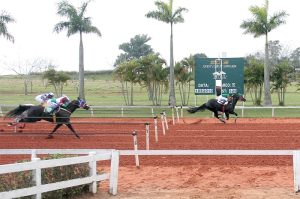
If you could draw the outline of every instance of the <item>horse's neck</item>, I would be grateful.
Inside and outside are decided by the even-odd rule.
[[[236,98],[232,99],[232,100],[231,104],[230,102],[228,108],[229,110],[233,110],[235,107],[237,103],[238,99],[234,99]]]
[[[78,107],[70,103],[67,107],[66,110],[67,110],[72,113],[78,108]]]

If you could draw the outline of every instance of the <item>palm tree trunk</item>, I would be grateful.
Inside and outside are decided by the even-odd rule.
[[[121,84],[122,88],[121,86],[122,92],[122,94],[124,99],[125,105],[129,105],[128,104],[126,97],[125,88],[124,89],[125,85],[124,87],[124,82],[125,81],[121,80]]]
[[[183,86],[181,89],[181,83],[179,82],[178,86],[181,99],[182,105],[184,103],[183,100]]]
[[[266,33],[265,50],[264,70],[264,102],[264,106],[271,106],[272,104],[270,90],[270,78],[269,61],[269,51],[268,38],[268,34]]]
[[[175,89],[174,82],[174,65],[173,48],[173,23],[171,23],[171,28],[170,45],[170,88],[169,101],[169,105],[174,106],[176,106]]]
[[[82,32],[80,32],[80,37],[79,54],[79,96],[81,99],[85,99],[84,86],[84,52],[82,38]]]
[[[130,100],[130,105],[133,106],[133,84],[131,81],[131,88],[130,97],[131,95]]]
[[[187,105],[189,105],[190,93],[191,83],[189,81],[188,86],[188,92],[187,101]]]

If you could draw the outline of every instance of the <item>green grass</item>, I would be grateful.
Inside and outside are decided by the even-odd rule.
[[[85,93],[88,104],[95,106],[123,106],[125,105],[123,97],[121,93],[121,86],[120,82],[113,80],[110,73],[100,74],[102,73],[94,75],[90,74],[86,76],[85,85]],[[46,87],[42,79],[38,76],[33,77],[32,84],[32,90],[30,89],[29,95],[24,95],[24,86],[23,81],[20,77],[14,76],[0,76],[0,105],[15,105],[29,103],[36,105],[35,96],[44,92],[54,91],[53,87],[50,85]],[[141,87],[140,85],[135,85],[134,90],[134,105],[139,106],[152,106],[152,103],[148,99],[146,89]],[[296,84],[293,84],[287,88],[285,106],[300,106],[300,92],[297,92],[297,88]],[[265,109],[248,109],[244,110],[244,117],[272,117],[272,110],[267,108]],[[64,88],[64,93],[72,99],[77,98],[78,94],[77,87],[76,89],[77,81],[75,80],[70,80]],[[300,110],[296,109],[275,109],[275,117],[300,117]],[[144,116],[148,117],[149,112],[151,115],[151,109],[126,109],[124,112],[124,116]],[[213,98],[215,96],[196,96],[192,93],[190,97],[189,106],[198,106],[204,103],[209,99]],[[101,109],[94,112],[94,115],[98,117],[121,115],[120,109],[114,111],[117,113],[113,113],[113,110]],[[211,113],[206,113],[210,111],[201,112],[203,113],[198,112],[195,114],[188,114],[185,109],[184,115],[191,117],[211,117]],[[247,101],[243,104],[248,107],[253,105],[250,93],[245,94]],[[277,93],[272,93],[272,103],[274,107],[278,105]],[[163,98],[162,105],[165,106],[168,104],[168,93],[164,93]],[[180,104],[180,96],[177,89],[176,94],[177,104]],[[159,115],[162,110],[158,106],[154,113]],[[241,117],[241,110],[236,109],[236,111]],[[171,116],[171,110],[167,110],[167,115]],[[82,115],[90,115],[90,112],[86,112]],[[2,107],[2,111],[5,112],[6,107]],[[242,103],[238,103],[237,106],[242,106]],[[147,113],[144,115],[141,113]]]

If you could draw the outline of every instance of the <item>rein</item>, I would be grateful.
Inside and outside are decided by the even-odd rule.
[[[60,108],[60,110],[64,110],[66,112],[70,113],[70,114],[72,113],[68,110],[63,108]]]

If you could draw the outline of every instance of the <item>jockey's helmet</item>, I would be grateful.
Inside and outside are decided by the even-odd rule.
[[[54,93],[51,92],[47,94],[47,98],[50,99],[54,97]]]
[[[64,94],[61,100],[61,103],[65,103],[70,101],[70,99],[66,96]]]

